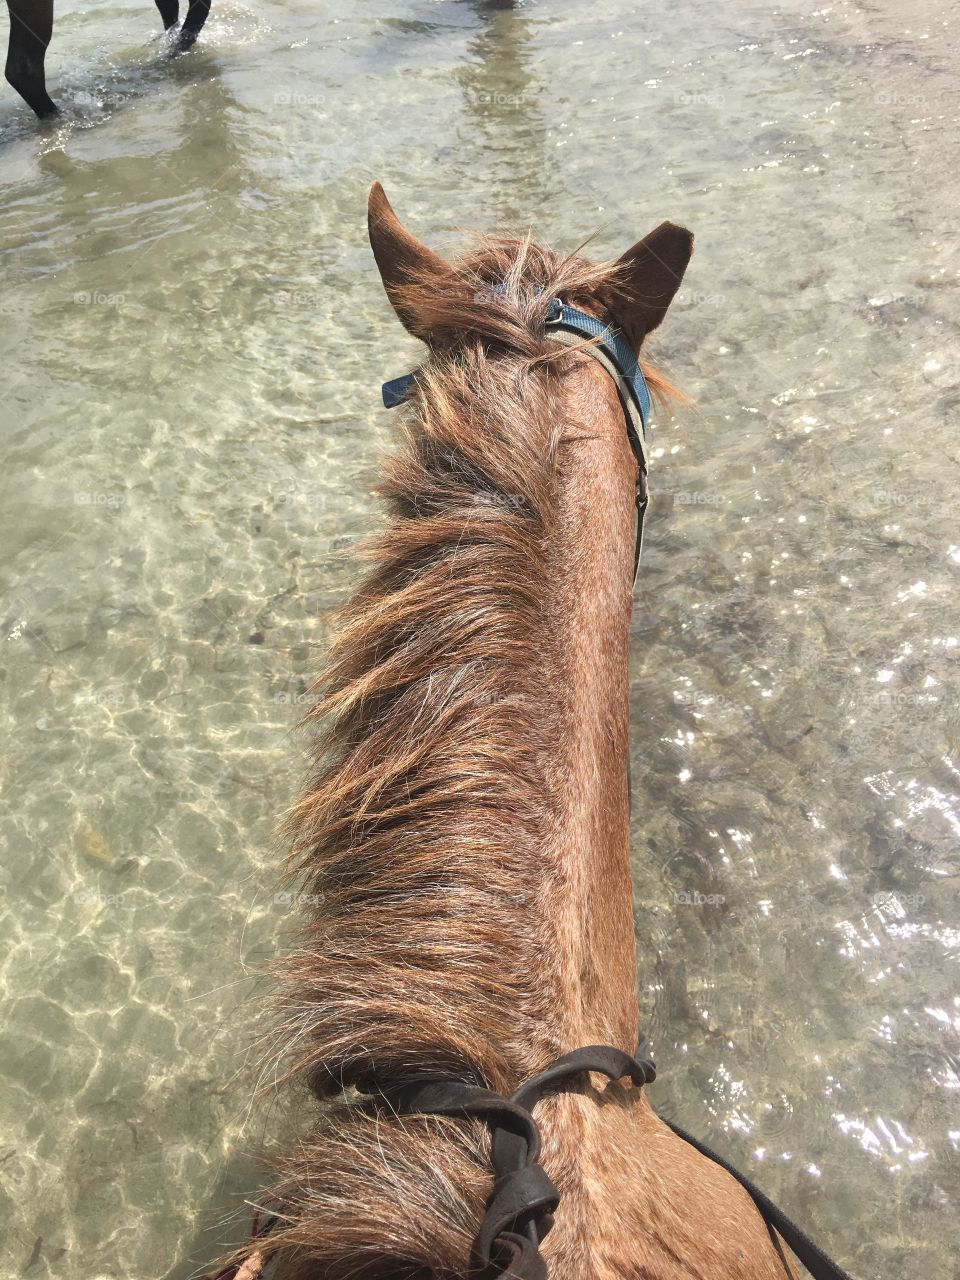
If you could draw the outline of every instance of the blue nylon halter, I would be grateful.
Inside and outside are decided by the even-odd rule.
[[[598,339],[597,345],[616,367],[637,408],[645,437],[650,413],[650,394],[641,368],[632,347],[619,331],[609,324],[587,313],[563,303],[560,299],[553,299],[550,303],[546,319],[547,326],[567,330],[588,339]]]
[[[634,566],[634,583],[637,577],[642,544],[643,522],[648,500],[646,479],[648,467],[644,441],[650,412],[650,393],[635,353],[623,335],[610,324],[554,298],[549,304],[545,320],[546,332],[565,331],[590,341],[592,345],[584,349],[588,355],[593,352],[614,379],[625,417],[628,439],[637,463],[636,497],[637,519]],[[416,370],[382,384],[382,397],[385,408],[396,408],[409,397],[415,385]],[[492,285],[492,292],[505,293],[505,285]],[[636,430],[635,417],[639,417],[640,431]]]
[[[564,329],[589,340],[598,340],[596,344],[607,356],[616,367],[638,410],[645,436],[650,410],[650,395],[641,367],[631,346],[617,329],[588,313],[572,307],[555,298],[550,302],[546,318],[546,328]],[[394,408],[407,399],[412,389],[417,374],[412,372],[382,384],[383,403],[386,408]],[[502,291],[502,285],[496,291]]]

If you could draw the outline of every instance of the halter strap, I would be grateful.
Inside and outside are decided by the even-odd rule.
[[[645,439],[651,404],[649,389],[633,348],[613,325],[554,298],[550,301],[545,320],[545,333],[552,340],[567,346],[575,346],[597,361],[613,379],[624,413],[628,438],[637,463],[636,494],[637,521],[633,581],[637,578],[642,545],[643,524],[648,502],[647,476],[648,468]],[[393,408],[403,403],[415,390],[417,370],[382,384],[381,390],[384,407]],[[504,285],[494,285],[491,292],[504,293]]]
[[[644,441],[651,408],[651,398],[644,374],[631,345],[614,326],[588,313],[563,303],[561,299],[553,299],[549,305],[545,323],[548,336],[563,342],[563,335],[568,333],[591,342],[592,346],[583,348],[586,354],[605,357],[600,360],[616,383],[627,420],[628,434],[639,465],[643,470],[647,469]]]
[[[626,348],[634,362],[642,386],[643,398],[632,380],[625,374],[611,356],[609,347],[603,342],[594,342],[584,345],[583,339],[592,336],[584,326],[579,328],[555,327],[548,333],[552,340],[570,347],[575,347],[601,365],[613,380],[624,412],[628,439],[637,464],[635,488],[635,501],[637,516],[633,573],[633,584],[637,580],[642,547],[644,519],[649,499],[647,483],[648,465],[645,444],[645,421],[647,409],[641,409],[641,404],[649,405],[649,395],[643,375],[626,343],[616,335]],[[563,308],[568,312],[572,312],[602,329],[602,325],[587,313],[573,312],[573,308]]]

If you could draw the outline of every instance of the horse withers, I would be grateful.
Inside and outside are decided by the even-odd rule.
[[[52,36],[53,22],[53,0],[7,0],[10,19],[10,32],[5,72],[8,83],[17,91],[40,118],[58,115],[58,108],[47,92],[45,80],[45,55]],[[188,9],[175,43],[175,52],[187,51],[194,44],[209,14],[211,0],[188,0]],[[165,27],[167,31],[175,26],[179,17],[179,0],[155,0]]]

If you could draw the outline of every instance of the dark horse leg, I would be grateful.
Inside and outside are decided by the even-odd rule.
[[[176,24],[179,14],[179,0],[155,0],[164,25],[164,29],[168,30]]]
[[[193,46],[208,16],[211,5],[211,0],[190,0],[188,11],[183,23],[177,43],[177,51],[185,51]]]
[[[24,99],[40,118],[58,115],[58,109],[46,91],[44,64],[45,53],[51,39],[53,20],[53,0],[7,0],[10,18],[10,33],[5,75],[8,82]]]

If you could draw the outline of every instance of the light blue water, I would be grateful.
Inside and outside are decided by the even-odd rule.
[[[459,226],[527,228],[558,249],[594,232],[597,257],[614,256],[666,216],[697,232],[696,258],[656,348],[699,409],[656,425],[654,492],[634,622],[634,839],[642,1010],[662,1070],[654,1100],[743,1165],[862,1280],[953,1273],[958,1235],[958,561],[956,130],[959,98],[956,4],[572,4],[391,3],[250,5],[218,0],[200,46],[174,67],[163,61],[152,4],[59,2],[47,74],[64,119],[38,127],[5,85],[0,95],[0,252],[2,337],[2,815],[0,1276],[182,1278],[214,1253],[217,1213],[258,1180],[252,1157],[268,1120],[248,1117],[249,1004],[293,914],[273,893],[273,823],[296,788],[302,756],[290,733],[329,634],[328,617],[357,579],[349,549],[378,519],[371,491],[390,428],[377,388],[417,357],[385,303],[364,235],[365,191],[379,177],[407,223],[436,249],[453,251]]]

